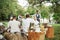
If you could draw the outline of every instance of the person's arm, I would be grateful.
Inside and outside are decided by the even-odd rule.
[[[11,26],[9,25],[11,25],[9,21],[8,26],[6,30],[10,32]]]
[[[21,23],[19,21],[19,28],[21,28]]]

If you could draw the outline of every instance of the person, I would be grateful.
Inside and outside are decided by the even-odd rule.
[[[19,14],[21,15],[18,15],[18,21],[20,22],[20,26],[22,26],[22,23],[23,15]]]
[[[22,26],[23,32],[25,37],[28,37],[29,27],[30,29],[30,23],[33,23],[33,19],[29,17],[31,16],[27,13],[26,16],[26,18],[22,20]],[[29,38],[25,39],[27,40]]]
[[[45,38],[44,27],[40,26],[39,27],[39,23],[36,18],[35,16],[34,18],[34,23],[35,27],[34,25],[35,30],[36,40],[44,40]],[[42,39],[42,37],[43,37],[43,38]]]
[[[40,32],[39,22],[37,20],[35,16],[34,19],[34,26],[35,32]]]
[[[24,34],[23,27],[25,19],[24,15],[23,17],[22,15],[21,24],[21,33],[23,40],[27,40],[27,36]]]
[[[36,15],[35,13],[36,18],[40,25],[40,21],[41,15],[40,15],[38,10],[36,10]]]
[[[38,33],[42,31],[40,31],[39,23],[36,18],[35,15],[33,19],[34,19],[34,28],[35,32],[34,35],[34,40],[39,40],[39,36]],[[33,34],[32,33],[32,35],[33,35]],[[32,38],[33,38],[33,37],[32,36]]]
[[[25,25],[26,23],[25,28],[26,31],[24,32],[28,33],[28,40],[33,40],[31,39],[35,40],[35,36],[36,38],[35,33],[36,32],[32,32],[35,31],[33,29],[33,25],[31,24],[34,24],[34,19],[30,18],[30,15],[28,14],[26,14]]]
[[[9,31],[11,32],[9,33],[16,34],[18,38],[18,40],[21,40],[20,28],[22,28],[20,26],[20,22],[16,20],[16,16],[13,16],[13,20],[8,23],[8,29],[11,29]]]
[[[9,19],[8,25],[6,26],[9,26],[5,28],[8,33],[10,30],[9,24],[12,20],[13,22],[13,17],[12,15]]]
[[[33,23],[33,20],[31,19],[29,14],[26,14],[26,16],[25,20],[22,21],[22,26],[25,33],[27,33],[29,29],[30,23]]]
[[[22,17],[21,13],[19,16],[18,14],[18,21],[20,21],[21,23]]]
[[[53,40],[54,36],[54,27],[53,29],[52,25],[49,24],[49,21],[46,17],[44,20],[43,26],[44,24],[45,34],[47,39],[49,40]]]

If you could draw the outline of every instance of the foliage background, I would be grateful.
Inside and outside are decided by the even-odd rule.
[[[18,16],[20,13],[21,15],[25,15],[28,11],[32,16],[33,14],[37,13],[35,12],[38,9],[40,11],[42,18],[45,18],[46,17],[46,18],[49,18],[49,14],[54,13],[53,17],[54,17],[54,20],[56,20],[57,23],[60,23],[60,18],[59,17],[60,17],[60,4],[58,3],[60,0],[27,0],[29,3],[30,6],[27,8],[27,10],[24,10],[24,8],[21,7],[21,6],[17,4],[17,0],[0,0],[0,21],[5,21],[5,20],[8,20],[10,16],[15,15]],[[42,2],[44,2],[44,1],[50,1],[54,5],[52,7],[49,6],[49,7],[45,7],[44,5],[42,5]],[[33,7],[36,6],[36,8]],[[37,4],[38,6],[36,6]],[[39,5],[38,4],[39,4]],[[47,15],[48,15],[48,16]]]

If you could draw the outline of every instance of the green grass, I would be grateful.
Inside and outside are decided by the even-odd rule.
[[[53,25],[54,29],[54,36],[55,34],[54,40],[60,40],[60,24],[55,24]]]
[[[60,40],[60,24],[53,24],[54,30],[54,34],[55,36],[53,40]],[[6,27],[7,27],[7,23],[9,22],[3,22]]]
[[[55,27],[60,26],[60,24],[53,24],[53,26],[57,26]]]

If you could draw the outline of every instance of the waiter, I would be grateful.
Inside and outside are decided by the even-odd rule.
[[[40,15],[38,10],[36,10],[36,15],[35,13],[36,18],[40,25],[40,21],[41,15]]]

